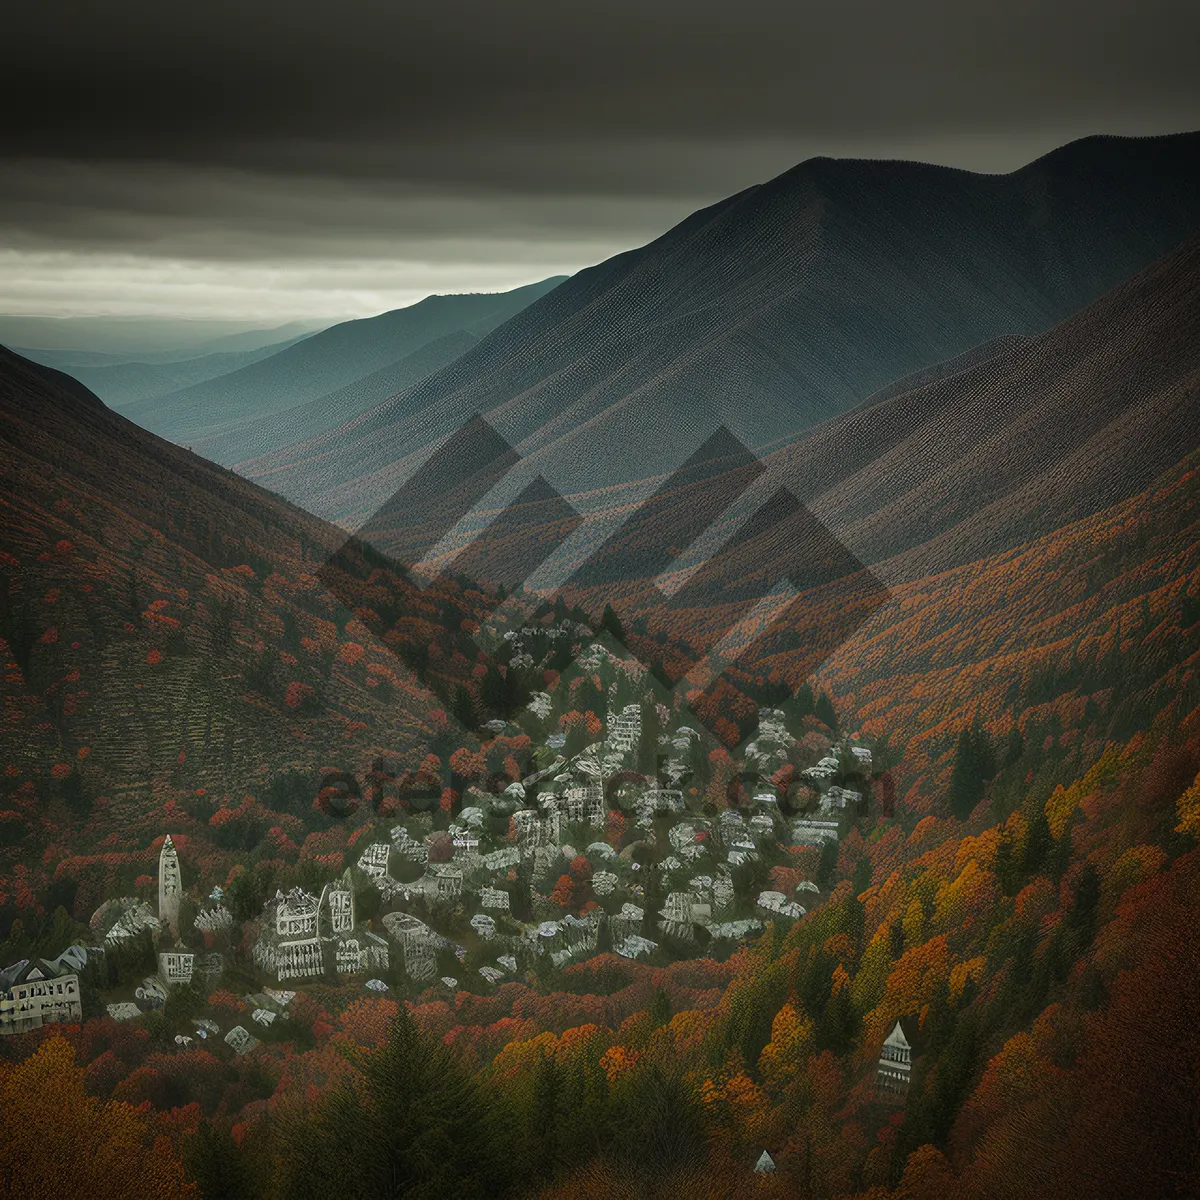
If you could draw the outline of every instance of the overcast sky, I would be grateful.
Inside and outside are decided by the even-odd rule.
[[[440,291],[497,289],[568,271],[650,239],[700,205],[771,176],[812,154],[918,158],[983,171],[1009,171],[1057,145],[1088,133],[1167,133],[1200,127],[1200,6],[1193,0],[1010,0],[985,6],[960,0],[832,0],[828,3],[681,0],[407,0],[165,3],[161,0],[24,0],[5,18],[8,53],[0,80],[0,314],[174,316],[269,324],[370,314]]]

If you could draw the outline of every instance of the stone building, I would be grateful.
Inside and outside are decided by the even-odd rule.
[[[436,973],[436,955],[439,948],[445,944],[445,940],[421,920],[409,913],[394,912],[383,916],[383,924],[388,933],[400,946],[405,970],[412,979],[420,981],[432,979]]]
[[[232,917],[228,909],[222,904],[218,903],[215,907],[201,911],[195,916],[194,923],[196,928],[202,931],[215,933],[232,927]]]
[[[78,1021],[82,1020],[82,1000],[78,973],[61,957],[57,960],[23,960],[0,972],[0,1035],[16,1034],[39,1028],[46,1024]]]
[[[178,918],[180,902],[182,894],[182,882],[178,854],[169,833],[165,838],[160,853],[158,887],[158,920],[178,936]]]
[[[172,950],[158,952],[159,976],[168,987],[190,984],[194,973],[196,962],[196,955],[181,944],[177,944]]]
[[[261,969],[274,974],[281,981],[290,978],[319,977],[324,971],[323,955],[318,928],[319,900],[296,886],[285,895],[281,891],[265,906],[262,930],[254,946],[254,960]]]
[[[353,930],[355,922],[354,900],[350,872],[348,868],[341,878],[325,885],[318,904],[317,928],[322,937],[333,938],[346,934]]]
[[[148,929],[154,935],[162,926],[146,902],[129,897],[125,897],[104,902],[91,917],[90,926],[93,935],[112,946],[126,942]]]
[[[912,1061],[912,1047],[905,1034],[901,1021],[897,1020],[882,1047],[876,1074],[876,1086],[880,1091],[901,1094],[906,1093],[910,1082]]]

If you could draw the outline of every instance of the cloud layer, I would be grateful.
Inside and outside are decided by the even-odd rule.
[[[1192,56],[1200,37],[1200,7],[1177,0],[979,4],[926,0],[906,5],[860,0],[840,4],[623,0],[578,4],[445,0],[438,4],[215,2],[186,6],[126,0],[116,7],[41,0],[10,17],[6,40],[19,48],[0,77],[0,243],[7,251],[0,311],[152,311],[147,304],[275,317],[352,315],[447,287],[503,287],[574,268],[651,237],[696,207],[819,153],[923,158],[979,170],[1008,170],[1066,140],[1092,132],[1148,133],[1200,127],[1200,90]]]

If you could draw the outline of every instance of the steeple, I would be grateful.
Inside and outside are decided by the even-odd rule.
[[[178,855],[169,833],[165,838],[160,852],[158,904],[160,922],[166,925],[178,936],[178,919],[182,885]]]

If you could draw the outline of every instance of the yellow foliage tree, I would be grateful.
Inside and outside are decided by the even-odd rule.
[[[771,1040],[760,1054],[758,1065],[760,1073],[769,1088],[780,1093],[800,1070],[811,1051],[814,1027],[813,1022],[789,1003],[784,1003],[772,1022]]]
[[[1179,823],[1176,828],[1176,832],[1187,833],[1200,840],[1200,773],[1192,784],[1180,797],[1177,803],[1177,814],[1179,818]]]
[[[86,1094],[83,1070],[75,1065],[74,1049],[62,1036],[48,1036],[33,1055],[15,1066],[0,1068],[0,1194],[7,1196],[86,1196],[91,1200],[164,1200],[197,1195],[194,1186],[185,1183],[182,1166],[166,1138],[154,1138],[150,1124],[136,1108],[121,1102],[104,1102]]]

